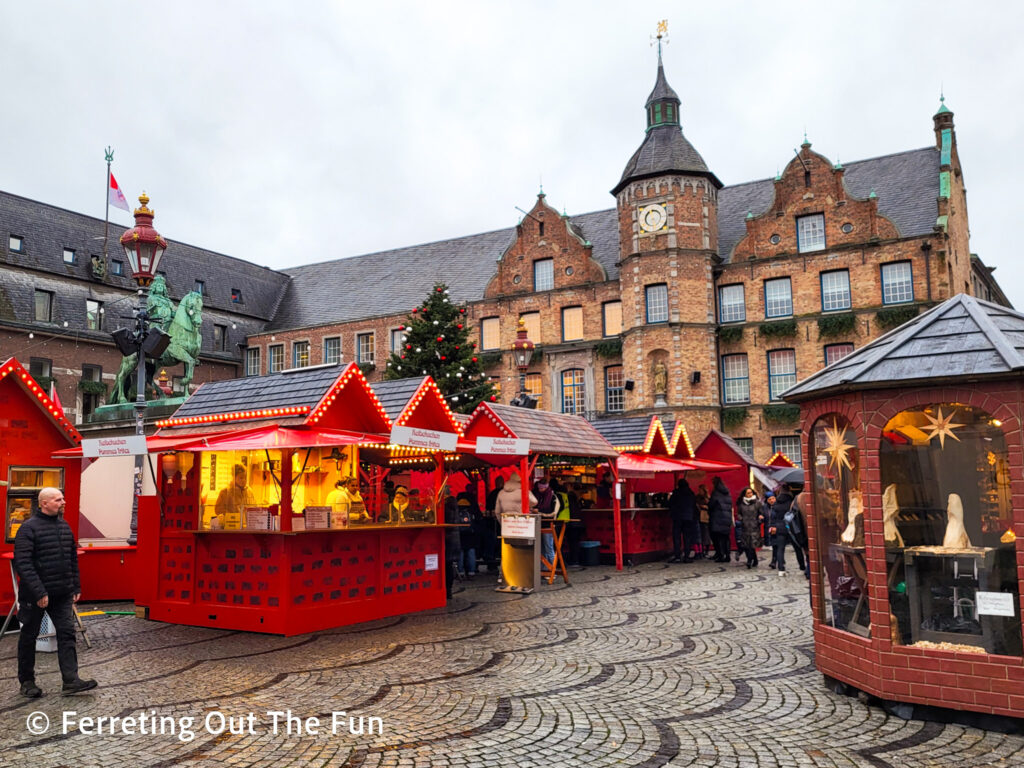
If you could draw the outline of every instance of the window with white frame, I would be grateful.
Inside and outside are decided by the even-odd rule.
[[[576,307],[567,307],[562,309],[562,340],[567,341],[582,340],[584,335],[583,330],[583,308],[578,306]]]
[[[268,346],[268,373],[278,373],[284,369],[284,344],[277,344]]]
[[[328,337],[323,339],[323,359],[325,364],[339,364],[342,358],[341,351],[341,337]]]
[[[583,415],[585,411],[584,369],[568,369],[562,372],[562,413]]]
[[[824,272],[820,274],[822,306],[822,311],[833,311],[851,309],[851,296],[849,274],[847,269]]]
[[[481,319],[481,329],[480,333],[482,350],[496,350],[500,348],[500,325],[498,317],[490,317]]]
[[[654,323],[667,322],[669,318],[668,305],[668,293],[667,284],[659,284],[647,286],[645,291],[646,299],[646,313],[647,323]]]
[[[294,341],[292,347],[293,351],[292,368],[308,367],[310,363],[310,344],[308,340],[306,341]]]
[[[357,363],[370,364],[375,364],[375,346],[373,333],[363,333],[356,336],[357,356]]]
[[[625,400],[624,389],[624,384],[625,380],[623,367],[621,365],[605,367],[606,411],[610,413],[624,411]]]
[[[602,306],[603,330],[603,336],[616,336],[622,333],[622,305],[620,301],[605,302]]]
[[[738,284],[719,287],[719,321],[722,323],[745,322],[745,293],[743,284]]]
[[[520,319],[523,320],[528,339],[532,341],[536,344],[540,344],[542,340],[541,335],[540,312],[529,312],[520,315]]]
[[[798,467],[802,465],[802,461],[800,440],[799,436],[793,435],[785,436],[772,436],[772,448],[774,453],[781,453]]]
[[[734,437],[733,440],[744,453],[752,458],[754,449],[753,440],[752,438],[744,437]]]
[[[23,252],[24,245],[24,241],[21,236],[13,235],[9,235],[9,250],[13,252]]]
[[[261,351],[259,347],[251,347],[246,350],[245,375],[250,377],[261,375]]]
[[[76,263],[76,258],[75,249],[65,248],[63,250],[63,261],[65,264],[72,265]]]
[[[882,289],[882,298],[883,304],[891,304],[906,303],[914,301],[911,261],[904,261],[881,265]]]
[[[543,387],[543,381],[541,373],[527,373],[524,378],[525,392],[536,399],[538,409],[542,409]]]
[[[769,394],[771,400],[779,400],[782,392],[796,384],[796,373],[795,350],[789,349],[785,350],[777,350],[768,352]]]
[[[824,250],[826,246],[824,218],[824,214],[814,214],[797,218],[797,231],[798,251],[802,253]]]
[[[789,277],[764,280],[765,302],[765,318],[787,317],[793,315],[793,307],[791,281]]]
[[[553,259],[546,259],[534,261],[534,291],[541,291],[552,290],[554,287],[554,280]]]
[[[824,347],[825,359],[825,366],[830,365],[846,357],[854,351],[853,343],[829,344]]]
[[[749,376],[747,354],[735,354],[733,355],[726,355],[722,357],[723,384],[723,402],[728,405],[749,402],[750,397],[749,390]]]

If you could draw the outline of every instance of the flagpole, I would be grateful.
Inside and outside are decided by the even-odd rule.
[[[105,154],[107,169],[105,183],[105,198],[106,202],[103,256],[104,271],[109,270],[108,252],[109,214],[110,182],[110,170],[113,157],[113,151],[111,147],[106,147]]]

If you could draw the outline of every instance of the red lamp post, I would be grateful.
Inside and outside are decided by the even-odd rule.
[[[150,200],[144,192],[139,198],[141,207],[134,210],[136,225],[122,234],[120,241],[129,264],[132,276],[143,289],[150,285],[157,272],[159,263],[167,246],[167,241],[152,227],[154,212],[146,206]]]

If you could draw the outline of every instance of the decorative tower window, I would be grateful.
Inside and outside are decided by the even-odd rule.
[[[647,323],[658,323],[667,322],[669,318],[668,303],[668,288],[666,284],[659,284],[646,287],[646,301]]]

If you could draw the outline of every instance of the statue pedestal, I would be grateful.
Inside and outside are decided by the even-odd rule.
[[[657,407],[663,407],[668,405],[665,393],[659,393],[655,395],[654,405]]]
[[[134,425],[135,415],[135,403],[120,403],[98,406],[85,423],[89,425],[113,425],[119,422],[130,422]],[[144,421],[148,423],[158,419],[169,418],[186,401],[187,397],[175,397],[145,402]]]

